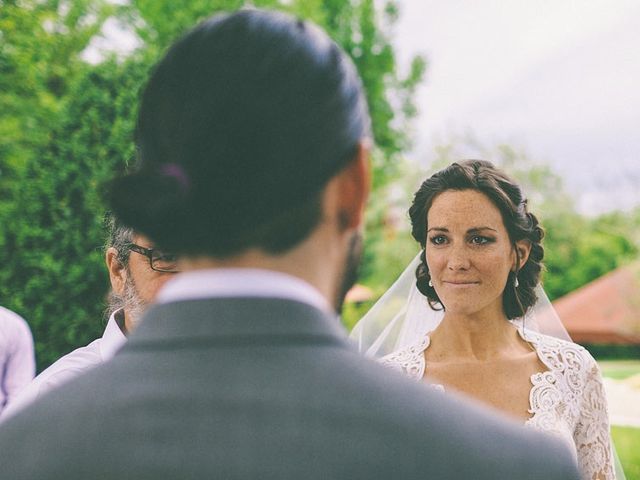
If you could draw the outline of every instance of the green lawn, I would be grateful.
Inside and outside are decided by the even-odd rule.
[[[618,455],[626,475],[627,480],[640,480],[640,428],[622,427],[612,426],[612,435]]]
[[[618,455],[626,475],[627,480],[640,480],[640,428],[612,426],[612,435]],[[640,374],[640,360],[609,360],[598,362],[604,376],[612,379],[621,380]]]
[[[604,376],[610,378],[618,380],[622,380],[640,373],[640,360],[607,360],[605,361],[597,361],[600,367]]]

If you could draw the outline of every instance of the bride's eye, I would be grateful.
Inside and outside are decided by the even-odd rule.
[[[430,242],[435,245],[443,245],[445,242],[446,244],[446,237],[443,235],[435,235],[437,236],[430,237]]]
[[[472,244],[477,245],[484,245],[493,241],[493,239],[483,236],[478,235],[471,237],[471,239],[470,240]]]

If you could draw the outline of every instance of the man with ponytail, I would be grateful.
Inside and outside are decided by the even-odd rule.
[[[156,67],[142,95],[136,134],[138,162],[134,171],[112,183],[108,200],[122,222],[147,236],[158,248],[178,254],[180,273],[166,283],[125,346],[109,362],[30,406],[0,427],[0,463],[6,478],[130,479],[410,479],[441,478],[576,479],[575,466],[560,453],[554,440],[523,432],[521,428],[461,399],[447,397],[392,373],[355,352],[337,318],[346,291],[354,281],[362,243],[363,215],[369,187],[370,120],[360,79],[350,58],[317,26],[278,12],[250,9],[208,18],[175,43]]]

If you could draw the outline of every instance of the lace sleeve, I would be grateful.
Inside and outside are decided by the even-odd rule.
[[[597,364],[588,352],[582,351],[586,357],[585,366],[584,388],[579,417],[574,432],[574,440],[576,445],[579,467],[585,480],[615,480],[612,455],[608,412],[601,374]]]

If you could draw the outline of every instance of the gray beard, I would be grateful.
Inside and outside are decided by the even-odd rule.
[[[148,305],[140,297],[134,282],[130,274],[128,274],[124,287],[124,290],[122,296],[122,305],[125,311],[125,315],[131,326],[133,328],[137,327]]]

